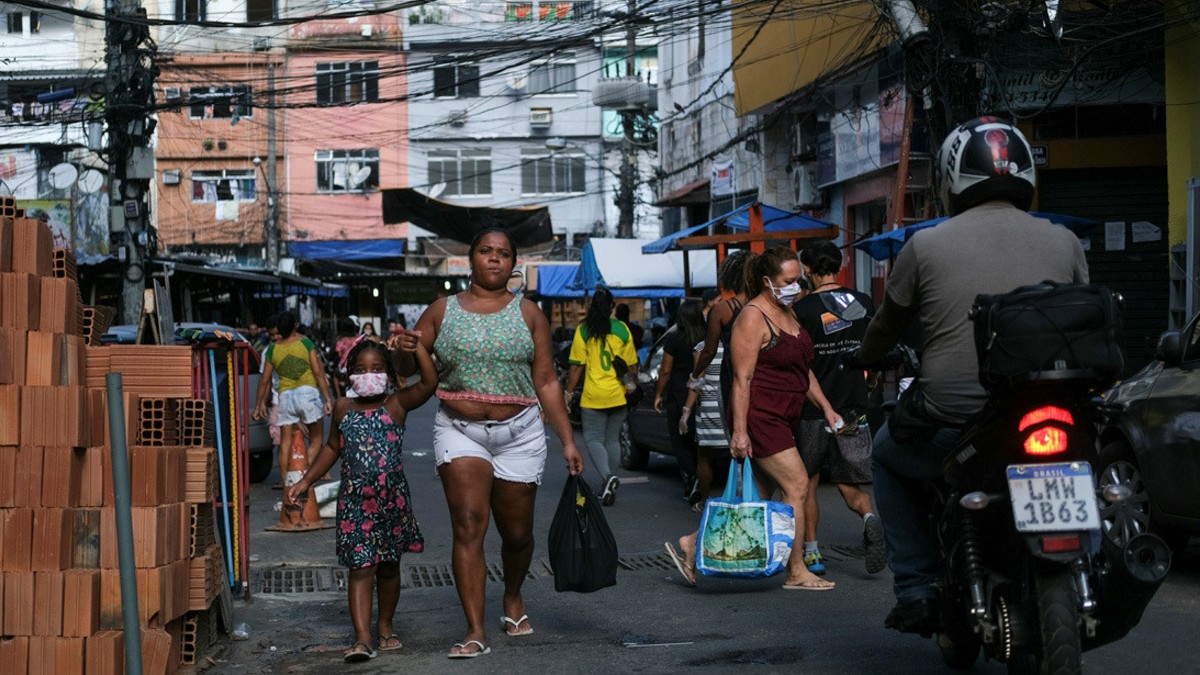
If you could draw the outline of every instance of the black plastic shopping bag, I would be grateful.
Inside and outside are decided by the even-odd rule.
[[[569,591],[587,593],[615,585],[618,562],[618,552],[615,539],[602,512],[600,501],[582,477],[571,474],[568,478],[549,530],[548,544],[549,560],[555,576],[555,591],[560,592]]]

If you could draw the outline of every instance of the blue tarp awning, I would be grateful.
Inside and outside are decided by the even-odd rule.
[[[291,257],[312,260],[359,260],[398,257],[403,255],[405,239],[376,239],[372,240],[329,241],[288,241],[288,252]]]
[[[585,289],[572,287],[582,266],[572,265],[539,265],[537,269],[537,295],[548,298],[585,298]],[[614,296],[620,298],[684,298],[684,289],[656,288],[609,288]],[[586,293],[590,293],[594,288],[594,284],[586,288]]]
[[[939,217],[873,236],[853,243],[854,247],[865,252],[876,260],[884,261],[895,257],[915,232],[940,224],[949,217]],[[1052,223],[1065,226],[1077,235],[1083,235],[1099,224],[1098,222],[1083,218],[1068,215],[1039,212],[1028,212],[1031,216],[1047,220]]]
[[[688,228],[651,242],[642,246],[642,252],[647,254],[662,253],[679,248],[678,241],[711,226],[722,225],[733,231],[749,231],[750,211],[752,204],[746,204],[728,213],[723,214],[705,223]],[[761,203],[764,230],[768,232],[811,229],[823,229],[837,226],[803,214],[790,212]]]

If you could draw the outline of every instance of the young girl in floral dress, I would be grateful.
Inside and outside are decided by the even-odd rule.
[[[353,347],[348,358],[350,384],[358,396],[339,398],[334,408],[330,436],[305,476],[287,491],[289,504],[305,497],[311,484],[324,474],[341,458],[341,480],[338,498],[336,546],[338,562],[350,569],[348,596],[356,643],[343,655],[346,662],[362,662],[377,656],[370,630],[372,584],[377,585],[378,609],[378,650],[388,651],[402,647],[394,632],[393,619],[400,593],[400,555],[423,551],[423,539],[409,501],[409,489],[401,459],[402,439],[406,414],[429,400],[438,382],[432,359],[422,346],[415,353],[421,381],[388,394],[395,379],[387,346],[369,339],[362,339]]]

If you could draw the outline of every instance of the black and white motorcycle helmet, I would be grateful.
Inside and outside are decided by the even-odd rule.
[[[997,199],[1009,201],[1022,210],[1030,209],[1036,185],[1036,177],[1031,148],[1022,133],[1014,126],[998,117],[982,116],[961,124],[947,136],[938,154],[938,170],[940,197],[952,216],[981,203]]]

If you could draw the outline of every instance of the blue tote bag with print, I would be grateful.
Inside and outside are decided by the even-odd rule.
[[[755,487],[749,457],[741,463],[741,494],[738,494],[739,462],[732,460],[725,490],[721,498],[708,499],[701,519],[696,555],[696,569],[703,575],[713,577],[752,578],[768,577],[785,570],[794,544],[795,524],[794,510],[790,505],[761,499]]]

